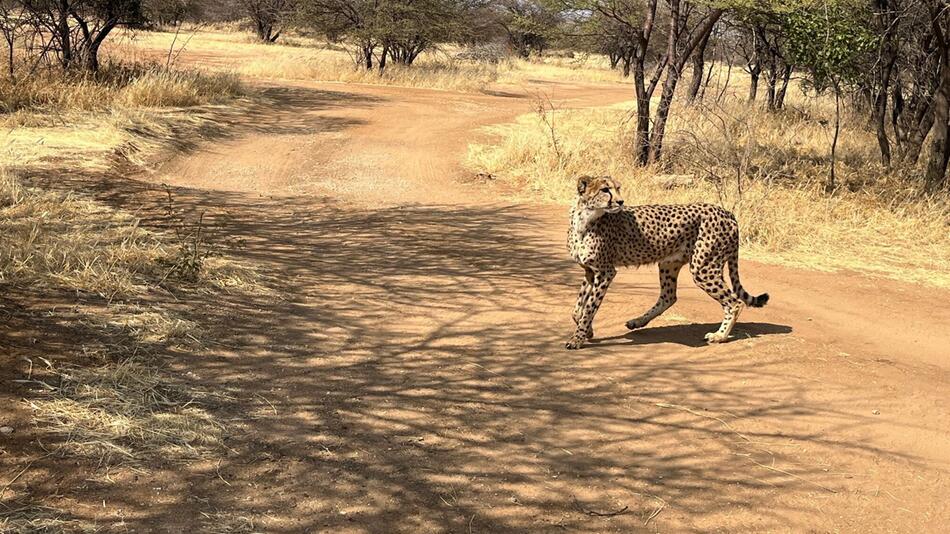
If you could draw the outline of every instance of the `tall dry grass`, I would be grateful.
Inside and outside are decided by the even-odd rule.
[[[110,63],[103,66],[100,72],[94,75],[46,70],[11,81],[8,77],[0,79],[0,117],[19,112],[33,112],[60,115],[84,111],[106,111],[112,109],[171,107],[185,107],[227,101],[243,94],[243,87],[236,75],[228,72],[202,72],[192,69],[166,69],[156,64],[130,64]]]
[[[909,169],[887,172],[879,165],[874,138],[864,129],[860,117],[848,117],[839,148],[838,176],[843,186],[833,195],[824,193],[823,186],[828,170],[831,107],[826,100],[792,95],[787,112],[769,113],[733,98],[718,106],[677,106],[668,130],[665,167],[640,168],[632,162],[634,104],[584,110],[549,111],[520,117],[515,123],[490,127],[494,142],[470,145],[465,164],[475,172],[487,172],[518,188],[520,197],[568,204],[573,199],[575,178],[579,174],[611,174],[626,184],[625,195],[629,204],[712,202],[736,212],[743,232],[743,253],[758,260],[824,270],[852,269],[891,278],[950,288],[950,205],[945,198],[922,198]]]
[[[496,65],[458,62],[432,55],[422,57],[409,68],[398,64],[390,65],[382,72],[357,67],[345,53],[322,50],[303,54],[298,51],[277,55],[273,58],[253,60],[243,64],[237,69],[240,74],[253,77],[355,83],[474,92],[486,90],[498,80],[500,67]]]

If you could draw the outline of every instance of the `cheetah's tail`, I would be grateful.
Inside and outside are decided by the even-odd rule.
[[[729,258],[728,263],[730,278],[733,290],[738,298],[748,306],[758,308],[765,306],[769,299],[767,292],[757,296],[750,295],[742,286],[739,279],[738,260],[738,253],[736,252]]]

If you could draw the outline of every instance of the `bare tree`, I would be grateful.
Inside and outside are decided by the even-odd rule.
[[[255,33],[260,40],[266,42],[274,42],[279,38],[284,26],[293,13],[296,5],[295,0],[241,0],[241,4],[254,26]]]
[[[27,27],[27,19],[25,11],[22,5],[15,1],[7,0],[0,0],[0,31],[7,47],[7,51],[8,75],[11,81],[15,80],[16,71],[15,58],[15,48],[17,40],[21,36],[21,31]]]
[[[144,19],[141,9],[141,3],[137,0],[18,0],[34,26],[40,31],[49,36],[49,44],[48,48],[56,52],[63,67],[70,68],[77,66],[89,71],[97,71],[99,67],[99,51],[102,44],[116,27],[142,24]]]
[[[718,8],[702,10],[689,2],[677,0],[669,0],[670,16],[670,29],[668,34],[667,63],[666,76],[653,127],[650,133],[646,163],[659,162],[662,154],[666,126],[676,89],[684,67],[689,57],[702,41],[708,39],[709,34],[722,15],[723,10]],[[689,19],[691,15],[699,20],[690,28]]]

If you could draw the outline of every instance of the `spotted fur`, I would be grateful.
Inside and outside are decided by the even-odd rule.
[[[696,284],[721,304],[724,310],[724,319],[719,329],[704,336],[709,343],[719,343],[727,340],[743,306],[760,307],[765,305],[769,297],[765,294],[753,297],[744,290],[739,280],[738,265],[738,224],[733,214],[717,206],[708,204],[624,206],[619,183],[610,177],[583,177],[577,179],[578,196],[572,209],[568,245],[571,255],[585,270],[585,275],[573,314],[577,329],[566,345],[568,349],[576,349],[593,336],[593,319],[619,266],[659,265],[660,295],[655,305],[642,315],[627,322],[628,329],[642,328],[676,302],[677,278],[682,267],[687,264]],[[731,286],[725,282],[724,269],[728,264]]]

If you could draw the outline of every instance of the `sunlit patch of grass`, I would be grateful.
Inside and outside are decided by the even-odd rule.
[[[258,77],[373,84],[461,91],[480,91],[486,89],[497,80],[499,67],[495,65],[459,62],[435,57],[424,57],[410,67],[395,64],[389,66],[382,72],[357,67],[351,59],[341,52],[320,51],[297,55],[292,53],[267,59],[252,60],[239,67],[240,74]]]
[[[233,71],[242,75],[257,78],[307,80],[401,86],[471,92],[485,91],[497,84],[518,84],[541,80],[592,82],[623,82],[620,71],[610,69],[605,57],[593,54],[574,57],[545,56],[531,59],[505,58],[497,64],[456,60],[457,47],[448,46],[423,53],[410,68],[390,63],[383,72],[361,68],[343,45],[332,45],[307,37],[290,37],[274,44],[261,44],[243,33],[202,30],[185,30],[176,36],[173,32],[136,32],[110,45],[110,55],[129,61],[160,61],[167,58],[169,50],[179,63],[223,71]]]
[[[32,111],[61,117],[79,111],[96,111],[148,107],[184,107],[226,101],[243,94],[244,90],[236,75],[225,71],[201,72],[191,69],[166,69],[157,64],[141,63],[112,63],[104,65],[97,74],[66,73],[55,70],[44,70],[36,74],[11,81],[7,78],[0,79],[0,114]]]
[[[46,371],[56,378],[48,383],[48,388],[41,396],[28,400],[36,421],[48,432],[62,438],[59,450],[81,456],[100,459],[110,464],[139,460],[146,456],[159,456],[183,458],[201,456],[211,449],[220,446],[223,428],[202,405],[194,390],[173,384],[153,366],[131,357],[125,360],[94,366],[79,366],[51,367]]]
[[[74,195],[23,187],[16,179],[6,173],[0,173],[0,231],[4,237],[0,247],[0,282],[37,286],[62,287],[101,295],[107,298],[140,294],[162,280],[175,280],[176,272],[168,273],[177,249],[166,239],[142,229],[134,216]],[[223,288],[252,289],[256,284],[254,271],[217,257],[214,261],[205,262],[196,282]]]

